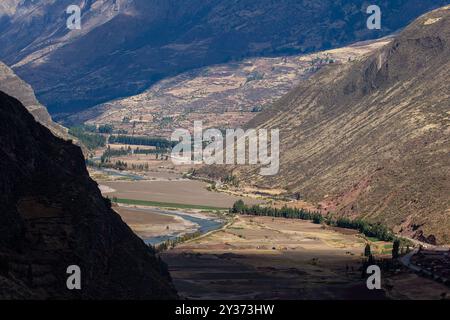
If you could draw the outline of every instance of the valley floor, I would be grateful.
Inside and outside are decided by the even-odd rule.
[[[371,292],[366,288],[365,280],[361,279],[361,256],[366,242],[353,232],[342,233],[305,221],[296,221],[278,218],[238,216],[230,226],[206,237],[183,244],[165,253],[162,258],[167,262],[176,286],[181,295],[189,299],[365,299],[384,299],[384,292]]]
[[[176,287],[181,297],[189,299],[384,299],[439,299],[450,296],[450,292],[447,287],[432,280],[417,276],[406,268],[382,276],[383,291],[369,291],[362,276],[362,265],[364,246],[369,242],[375,255],[388,257],[392,244],[365,238],[353,230],[326,227],[306,221],[266,217],[237,216],[222,229],[215,209],[197,209],[197,205],[230,207],[234,201],[242,197],[243,193],[225,193],[208,191],[206,183],[182,179],[180,175],[159,173],[154,177],[148,177],[144,180],[131,181],[125,177],[103,177],[97,180],[102,186],[104,194],[110,198],[121,197],[131,200],[142,200],[145,204],[128,203],[114,204],[114,208],[134,231],[148,243],[154,244],[200,230],[208,234],[178,245],[162,254],[163,260],[167,263]],[[256,199],[244,197],[246,203],[261,202],[263,198]]]
[[[396,273],[382,274],[383,290],[371,291],[367,289],[366,280],[362,278],[362,255],[366,241],[357,233],[347,230],[335,230],[301,220],[296,221],[278,218],[239,216],[232,224],[221,230],[199,239],[181,245],[163,254],[163,259],[167,262],[176,287],[181,296],[188,299],[331,299],[335,300],[382,299],[441,299],[444,293],[450,294],[448,288],[431,280],[422,278],[404,269]]]

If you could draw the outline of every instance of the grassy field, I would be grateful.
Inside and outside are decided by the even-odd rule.
[[[206,206],[198,205],[184,204],[172,203],[152,201],[141,200],[127,199],[123,199],[117,198],[119,199],[114,199],[114,202],[122,204],[135,205],[149,206],[158,207],[168,208],[185,209],[195,209],[211,211],[224,210],[228,210],[228,208],[220,207]]]
[[[367,239],[371,242],[378,242],[381,240],[377,239],[379,238],[373,237],[366,236]]]

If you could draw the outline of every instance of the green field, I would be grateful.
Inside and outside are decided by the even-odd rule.
[[[184,204],[171,203],[152,201],[139,200],[129,199],[118,199],[114,198],[112,202],[131,205],[137,205],[157,207],[171,208],[182,209],[195,209],[211,211],[224,210],[228,210],[228,208],[215,207],[198,205]]]
[[[370,237],[366,236],[367,239],[372,242],[378,242],[381,240],[375,237]]]

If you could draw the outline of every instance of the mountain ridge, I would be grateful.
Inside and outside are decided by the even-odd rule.
[[[297,55],[275,58],[250,58],[239,62],[210,66],[160,81],[141,94],[109,102],[66,117],[64,123],[86,123],[96,125],[113,125],[116,130],[141,135],[156,135],[170,138],[173,131],[179,128],[191,129],[195,121],[202,121],[204,126],[222,129],[242,126],[262,110],[290,91],[303,79],[308,78],[327,64],[350,61],[358,59],[390,41],[390,37],[357,43],[350,46],[306,55]]]
[[[343,65],[327,66],[269,108],[265,110],[247,124],[246,128],[280,128],[280,174],[272,177],[258,176],[259,168],[236,167],[231,171],[246,185],[254,185],[266,188],[283,188],[317,205],[324,214],[344,215],[352,218],[360,217],[387,225],[399,233],[432,243],[450,243],[450,156],[450,112],[448,76],[450,72],[450,6],[446,6],[420,17],[396,37],[392,44],[380,49],[365,60]]]
[[[56,137],[46,128],[39,124],[18,100],[0,92],[0,160],[1,164],[0,201],[2,208],[0,218],[0,299],[173,299],[177,297],[166,268],[150,249],[131,230],[111,208],[111,203],[102,197],[97,184],[89,177],[81,149],[70,142]],[[72,264],[81,268],[81,290],[68,290],[66,283],[68,275],[66,271]]]
[[[0,90],[12,96],[13,96],[24,104],[29,112],[33,115],[36,120],[51,130],[55,134],[61,138],[68,139],[69,137],[67,129],[53,121],[45,106],[42,105],[37,99],[31,86],[18,77],[10,68],[1,62],[0,63]]]
[[[198,0],[184,1],[137,0],[105,1],[40,0],[35,2],[10,1],[11,5],[4,9],[0,37],[0,59],[13,66],[16,73],[35,88],[38,97],[48,108],[50,113],[64,115],[119,98],[139,94],[161,79],[201,67],[256,56],[275,56],[324,50],[363,40],[380,37],[394,32],[422,13],[448,2],[443,0],[420,0],[378,1],[383,13],[382,31],[368,30],[366,26],[366,1],[295,0],[263,1]],[[81,4],[84,29],[77,31],[68,31],[65,27],[65,8],[70,4]]]

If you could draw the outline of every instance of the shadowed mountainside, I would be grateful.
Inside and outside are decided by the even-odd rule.
[[[297,86],[300,80],[309,78],[322,67],[331,63],[353,61],[390,42],[390,38],[386,37],[378,40],[367,41],[349,46],[306,55],[271,58],[251,58],[243,61],[202,68],[160,81],[142,94],[112,101],[72,115],[65,119],[65,123],[85,123],[100,125],[106,124],[113,125],[116,130],[121,130],[139,135],[152,135],[156,133],[160,136],[170,138],[174,130],[180,128],[191,129],[195,121],[202,121],[204,127],[223,128],[235,128],[245,124],[264,108],[269,106]]]
[[[68,139],[67,129],[56,123],[52,120],[46,108],[41,104],[39,102],[35,96],[34,92],[30,85],[26,83],[16,75],[14,73],[8,66],[0,62],[0,90],[14,97],[23,103],[27,109],[35,118],[39,122],[51,130],[56,135],[64,139]]]
[[[0,221],[0,299],[167,299],[176,297],[166,269],[150,250],[129,228],[111,208],[110,203],[102,197],[97,185],[88,175],[81,150],[69,142],[57,138],[46,128],[37,123],[17,100],[0,92],[0,202],[1,206]],[[81,269],[82,291],[69,291],[66,286],[67,275],[66,270],[69,265],[78,265]]]
[[[385,224],[402,234],[433,243],[450,243],[450,238],[450,70],[450,5],[422,16],[409,26],[390,44],[363,60],[341,65],[328,66],[248,123],[247,128],[280,128],[280,173],[272,177],[261,177],[257,168],[235,168],[234,173],[246,184],[272,188],[285,188],[289,193],[298,192],[302,198],[317,204],[323,213],[360,217]]]
[[[32,85],[38,97],[49,109],[52,114],[79,111],[113,99],[137,94],[142,92],[161,79],[200,67],[237,60],[254,56],[279,56],[324,50],[389,34],[403,27],[420,14],[449,2],[445,0],[384,0],[376,2],[381,8],[383,16],[382,30],[368,30],[366,26],[368,2],[363,0],[277,0],[169,0],[48,0],[28,1],[10,0],[0,5],[0,59],[12,67],[20,77]],[[64,10],[71,4],[79,4],[82,9],[82,29],[70,31],[66,27],[67,15]]]

